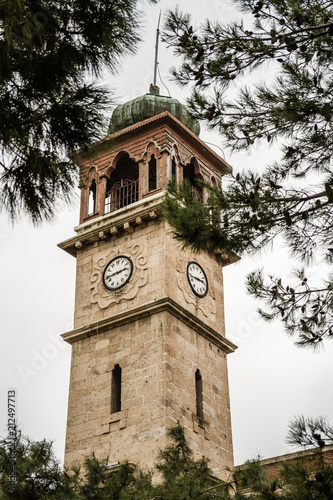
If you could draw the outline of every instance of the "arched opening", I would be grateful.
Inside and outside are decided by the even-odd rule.
[[[195,379],[196,399],[196,414],[199,418],[203,418],[203,400],[202,381],[202,377],[200,373],[199,369],[197,369],[195,375]]]
[[[121,411],[121,374],[122,370],[118,363],[117,363],[112,371],[112,375],[111,398],[111,413],[115,413]]]
[[[96,196],[97,188],[95,180],[93,179],[89,188],[88,207],[88,213],[87,215],[89,216],[95,213],[96,209]]]
[[[199,169],[195,159],[192,159],[190,163],[183,167],[183,180],[187,179],[191,187],[192,194],[197,196],[201,202],[203,200],[203,188],[200,182],[204,179],[202,177],[199,173]]]
[[[154,154],[152,154],[149,163],[149,180],[148,185],[149,191],[152,191],[156,189],[157,187],[157,170],[156,159]]]
[[[137,163],[129,157],[129,156],[126,152],[118,161],[116,166],[111,175],[107,180],[106,184],[105,203],[105,209],[104,213],[108,213],[136,202],[139,198],[139,171]]]

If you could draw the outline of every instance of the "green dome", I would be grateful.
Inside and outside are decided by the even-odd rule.
[[[165,96],[160,96],[158,87],[152,85],[149,93],[145,94],[117,107],[113,112],[108,129],[108,134],[112,134],[134,124],[150,118],[163,112],[168,111],[198,136],[200,132],[200,127],[198,121],[192,118],[188,110],[176,99]]]

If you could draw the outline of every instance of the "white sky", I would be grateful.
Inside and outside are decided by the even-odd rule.
[[[46,224],[37,229],[24,220],[12,227],[3,214],[0,219],[0,239],[1,319],[0,435],[6,435],[7,415],[7,391],[13,388],[17,389],[17,414],[18,422],[24,433],[36,440],[46,438],[54,440],[56,454],[62,461],[64,449],[71,347],[60,339],[60,334],[71,329],[74,307],[75,259],[58,248],[57,243],[74,235],[73,227],[78,223],[78,197],[69,209],[64,210],[52,224]],[[236,465],[257,455],[267,458],[293,451],[284,444],[288,423],[294,415],[331,416],[333,408],[332,385],[332,366],[333,343],[326,344],[325,351],[318,353],[296,349],[283,332],[281,323],[264,323],[255,312],[259,304],[245,293],[244,276],[255,267],[264,267],[267,271],[285,276],[294,264],[282,247],[254,259],[244,258],[242,262],[224,269],[227,336],[240,347],[229,358],[229,376],[235,461]],[[124,61],[118,78],[108,77],[103,82],[116,90],[120,103],[146,93],[152,80],[155,36],[155,29],[160,9],[176,5],[163,0],[156,6],[146,6],[144,41],[136,57]],[[182,0],[181,9],[191,11],[196,22],[204,18],[230,20],[236,17],[234,10],[226,0]],[[236,170],[246,166],[257,168],[272,160],[276,152],[261,145],[251,156],[244,154],[232,155],[225,150],[225,158]],[[160,71],[173,96],[184,102],[187,93],[168,82],[168,68],[177,62],[170,51],[161,46],[160,55]],[[201,139],[221,145],[219,136],[201,132]],[[318,273],[314,267],[313,276]]]

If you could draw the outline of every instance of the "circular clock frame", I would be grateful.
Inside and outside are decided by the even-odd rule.
[[[133,267],[133,262],[129,257],[124,255],[120,255],[113,258],[106,266],[103,272],[102,280],[105,288],[110,291],[117,291],[124,287],[129,281],[133,273],[134,265]],[[116,261],[120,261],[123,260],[129,263],[129,273],[124,277],[122,282],[120,284],[117,280],[117,284],[111,285],[107,283],[108,278],[107,275],[108,271]],[[125,269],[128,270],[128,268],[124,268],[121,270],[116,272],[117,275],[122,273]]]
[[[200,298],[202,298],[206,296],[208,292],[208,281],[207,276],[203,268],[197,262],[193,261],[189,261],[187,264],[186,271],[187,279],[191,289],[196,296]],[[191,266],[195,266],[199,269],[203,279],[204,279],[204,283],[203,284],[205,285],[204,290],[203,292],[199,292],[195,287],[191,281],[190,272],[190,270]],[[200,281],[198,277],[196,281]]]

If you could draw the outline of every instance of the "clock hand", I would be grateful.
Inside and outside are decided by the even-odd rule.
[[[205,281],[201,279],[194,275],[190,274],[190,276],[198,281],[199,281],[204,284],[205,284]]]
[[[109,277],[112,277],[116,275],[121,273],[127,269],[125,268],[124,268],[120,270],[113,273],[114,274],[109,275]]]

